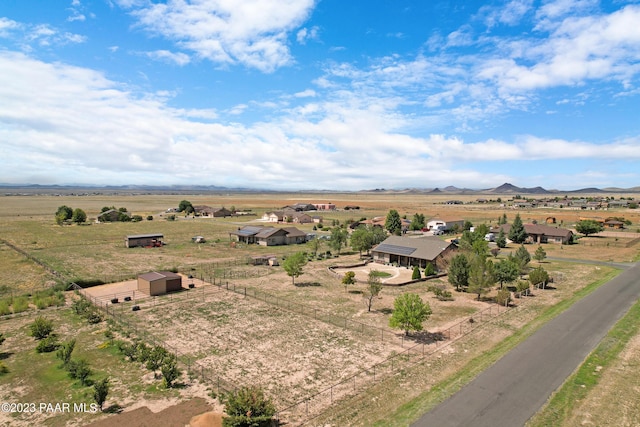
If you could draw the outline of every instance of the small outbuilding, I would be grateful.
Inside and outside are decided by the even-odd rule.
[[[163,240],[163,234],[157,233],[152,234],[129,235],[125,237],[125,246],[129,248],[138,247],[159,247],[163,245],[162,238]]]
[[[173,272],[165,271],[161,271],[159,272],[150,272],[139,275],[137,281],[138,287],[138,291],[142,292],[151,296],[163,295],[169,292],[179,291],[182,290],[182,276]]]

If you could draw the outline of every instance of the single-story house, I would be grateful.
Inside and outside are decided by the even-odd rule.
[[[138,247],[159,247],[163,245],[162,238],[163,240],[163,234],[157,233],[152,234],[129,235],[125,237],[125,246],[129,248]]]
[[[197,205],[199,206],[194,206],[194,210],[195,214],[203,216],[220,217],[226,217],[234,215],[230,210],[225,208],[226,207],[214,208],[209,206],[203,205]]]
[[[336,209],[336,205],[332,203],[313,203],[312,205],[314,206],[316,210],[334,210]]]
[[[305,213],[299,212],[286,212],[283,218],[283,222],[290,222],[302,224],[308,223],[312,223],[313,222],[313,218],[309,215]]]
[[[524,224],[525,231],[529,236],[533,243],[549,243],[570,244],[573,239],[573,232],[567,229],[537,224]],[[503,229],[506,236],[508,236],[511,226],[511,224],[504,224],[499,227],[490,231],[497,235],[501,227]]]
[[[284,218],[284,211],[268,211],[270,212],[265,212],[262,217],[262,220],[268,222],[278,223],[279,222],[283,222]]]
[[[283,207],[282,210],[286,210],[289,209],[299,212],[316,210],[316,208],[313,204],[305,203],[296,203],[296,204]]]
[[[246,226],[230,233],[230,238],[242,243],[253,244],[257,244],[265,246],[284,245],[305,243],[307,240],[306,233],[294,227],[286,227],[280,228],[272,227]]]
[[[182,276],[173,272],[163,271],[158,272],[150,272],[139,275],[137,279],[138,290],[150,296],[162,295],[170,292],[182,290]]]
[[[623,229],[625,225],[624,222],[616,220],[610,219],[608,219],[603,222],[604,227],[618,229]]]
[[[408,267],[417,265],[421,268],[425,268],[427,264],[431,264],[438,269],[444,269],[444,257],[453,251],[457,250],[457,246],[452,243],[433,236],[428,236],[417,238],[413,238],[401,236],[390,236],[370,251],[375,262],[390,263],[396,263],[400,266],[404,266]]]
[[[446,219],[434,218],[427,221],[426,226],[431,230],[436,229],[439,227],[446,231],[453,230],[457,225],[460,230],[463,230],[465,219],[454,218]]]

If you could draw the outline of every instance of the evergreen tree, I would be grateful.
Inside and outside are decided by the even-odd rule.
[[[504,248],[507,246],[507,242],[505,233],[503,229],[501,227],[497,237],[496,238],[496,245],[500,248]]]
[[[534,254],[533,258],[539,262],[540,264],[546,257],[546,251],[541,247],[543,246],[538,246],[538,247],[534,253]]]
[[[109,381],[108,376],[102,380],[95,383],[94,386],[94,400],[98,405],[100,410],[102,411],[104,403],[106,400],[109,390]]]
[[[526,232],[523,224],[519,214],[517,214],[511,227],[508,235],[509,239],[515,243],[520,244],[524,243],[528,236]]]
[[[412,280],[416,280],[421,278],[421,273],[419,268],[416,264],[416,266],[414,266],[412,274]]]

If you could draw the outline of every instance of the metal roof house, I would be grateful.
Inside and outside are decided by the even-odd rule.
[[[440,268],[443,266],[442,260],[448,254],[458,248],[455,245],[436,237],[428,236],[417,238],[412,238],[400,236],[390,236],[377,246],[371,250],[372,255],[374,262],[391,263],[396,263],[400,266],[418,266],[424,269],[428,263]]]

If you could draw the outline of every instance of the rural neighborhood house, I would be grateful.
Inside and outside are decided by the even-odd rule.
[[[400,266],[410,267],[411,266],[418,266],[424,269],[428,263],[437,268],[442,267],[444,257],[458,248],[455,245],[436,237],[428,236],[418,238],[414,238],[399,236],[390,236],[377,246],[371,251],[374,262],[385,263],[395,263]]]
[[[252,244],[257,244],[265,246],[299,244],[307,242],[307,233],[304,232],[294,227],[286,227],[280,228],[272,227],[246,226],[229,233],[231,239],[241,243]]]

